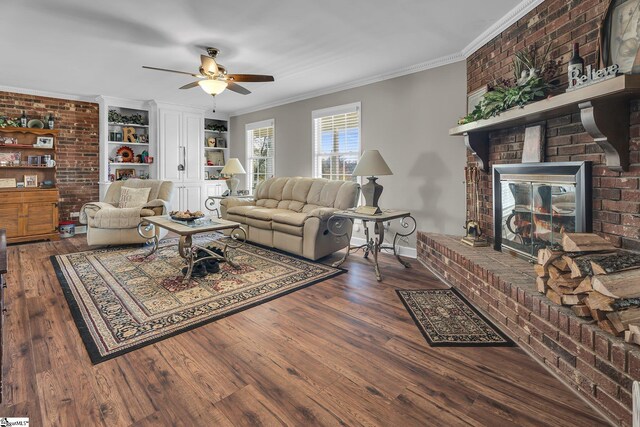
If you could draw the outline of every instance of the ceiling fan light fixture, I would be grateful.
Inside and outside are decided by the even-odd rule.
[[[226,88],[228,84],[226,81],[219,80],[213,79],[208,79],[206,80],[202,80],[198,82],[198,85],[207,93],[211,95],[216,95],[222,93]]]

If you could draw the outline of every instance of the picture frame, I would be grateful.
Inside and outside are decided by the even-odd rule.
[[[208,137],[206,141],[206,146],[210,148],[214,148],[217,147],[217,141],[215,137]]]
[[[470,114],[475,108],[481,100],[484,95],[488,92],[488,86],[486,85],[472,92],[467,95],[467,114]]]
[[[40,166],[40,160],[41,160],[40,156],[28,156],[27,159],[27,165],[32,166]]]
[[[207,165],[212,166],[224,166],[225,162],[224,156],[224,152],[220,151],[210,151],[206,153],[207,155]]]
[[[14,153],[8,152],[10,153],[0,153],[0,166],[15,166],[20,164],[21,158],[21,153],[19,152],[12,152]]]
[[[134,169],[116,169],[115,177],[117,181],[122,180],[124,180],[137,177],[136,176],[136,170]]]
[[[0,188],[15,188],[17,187],[17,183],[15,178],[0,178]]]
[[[210,176],[209,171],[205,171],[204,174],[204,179],[206,180],[210,180]]]
[[[24,175],[24,187],[27,188],[37,188],[38,186],[38,175]]]
[[[221,148],[227,148],[227,144],[225,139],[223,138],[216,138],[216,147]]]
[[[619,67],[619,73],[640,73],[640,37],[638,37],[638,28],[640,24],[640,0],[612,0],[609,5],[601,28],[600,39],[600,65],[602,68],[617,64]]]
[[[37,137],[35,146],[36,146],[40,148],[53,148],[54,141],[53,137],[52,137],[41,136]]]

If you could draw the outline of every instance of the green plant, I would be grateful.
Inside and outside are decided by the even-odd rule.
[[[4,117],[0,116],[0,128],[13,127],[18,127],[20,126],[19,119],[13,119],[6,117]]]
[[[489,91],[482,98],[471,113],[459,120],[459,124],[464,124],[483,119],[487,119],[498,115],[502,112],[514,107],[523,107],[529,103],[546,96],[555,85],[554,79],[560,66],[556,60],[549,60],[551,45],[550,43],[541,55],[538,55],[535,45],[516,53],[513,59],[514,79],[499,79],[492,84]]]

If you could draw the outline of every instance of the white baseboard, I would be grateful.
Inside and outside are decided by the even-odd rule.
[[[409,258],[416,259],[417,257],[417,252],[415,248],[408,247],[404,246],[399,246],[399,255]],[[366,244],[366,240],[364,238],[356,237],[351,237],[351,246],[358,246]]]

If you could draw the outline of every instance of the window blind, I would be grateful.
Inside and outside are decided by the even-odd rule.
[[[314,166],[314,176],[334,180],[344,180],[355,181],[356,177],[351,176],[360,155],[360,103],[350,104],[316,111],[312,112],[313,126]]]
[[[248,178],[248,187],[253,191],[259,183],[275,175],[275,128],[273,119],[246,125],[246,141],[247,165],[249,169]]]

